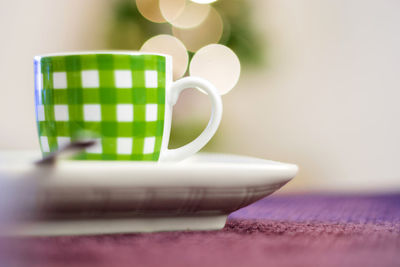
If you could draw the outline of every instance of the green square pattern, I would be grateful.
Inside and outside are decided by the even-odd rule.
[[[37,123],[42,154],[46,155],[56,150],[85,133],[89,133],[98,140],[98,144],[76,157],[78,159],[101,160],[136,160],[157,161],[160,154],[164,124],[165,100],[165,57],[156,55],[106,54],[89,54],[43,57],[35,60],[35,94]]]

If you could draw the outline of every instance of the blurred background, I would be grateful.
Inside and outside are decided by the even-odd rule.
[[[344,192],[395,191],[400,189],[400,174],[396,172],[400,163],[400,126],[399,122],[400,112],[400,48],[400,2],[395,0],[302,0],[298,1],[280,0],[220,0],[210,5],[219,15],[216,20],[224,28],[205,27],[211,34],[211,42],[218,42],[227,46],[237,54],[241,62],[241,77],[235,88],[223,97],[224,113],[220,130],[204,151],[234,153],[299,164],[300,174],[282,191],[306,191],[315,190]],[[140,13],[134,0],[18,0],[10,1],[0,0],[0,79],[2,86],[0,90],[0,150],[39,149],[34,113],[33,88],[33,55],[53,52],[112,49],[138,50],[148,38],[160,34],[173,34],[181,39],[189,50],[190,59],[200,45],[194,45],[168,23],[154,23]],[[171,146],[179,146],[193,139],[205,126],[209,117],[210,107],[205,96],[193,90],[187,90],[181,98],[175,110]],[[213,35],[219,29],[220,35]]]

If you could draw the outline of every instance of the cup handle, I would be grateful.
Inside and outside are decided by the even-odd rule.
[[[217,90],[213,84],[204,79],[197,77],[185,77],[173,83],[169,90],[169,98],[167,98],[167,105],[169,105],[171,110],[176,103],[182,91],[189,88],[195,88],[204,92],[209,96],[212,103],[212,110],[210,119],[207,126],[197,138],[191,142],[183,146],[176,149],[170,149],[166,148],[163,152],[160,159],[162,161],[178,161],[186,158],[194,154],[207,144],[217,130],[221,121],[222,115],[222,100]]]

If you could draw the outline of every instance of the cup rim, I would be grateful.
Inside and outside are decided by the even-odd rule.
[[[126,55],[155,55],[162,56],[166,58],[172,58],[172,56],[167,54],[160,53],[154,52],[146,52],[130,50],[100,50],[98,51],[95,50],[91,51],[78,51],[62,52],[48,53],[34,56],[34,60],[35,59],[50,57],[64,56],[77,55],[84,55],[103,54],[107,54]]]

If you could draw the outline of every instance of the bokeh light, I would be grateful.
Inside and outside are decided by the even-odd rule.
[[[211,44],[198,50],[191,60],[189,71],[191,76],[195,76],[203,78],[209,81],[215,85],[221,95],[228,93],[237,83],[239,79],[241,67],[240,62],[236,54],[229,48],[223,45],[217,44]]]
[[[141,14],[142,16],[151,21],[157,23],[161,23],[166,22],[166,21],[161,12],[160,7],[159,0],[136,0],[136,5],[138,10]]]
[[[141,51],[146,52],[159,53],[171,55],[173,59],[173,77],[175,80],[183,76],[187,69],[189,57],[188,56],[187,50],[185,46],[180,40],[173,36],[169,35],[158,35],[151,38],[145,42],[141,48]]]
[[[173,21],[175,20],[181,15],[185,8],[186,4],[186,0],[159,0],[159,7],[162,15],[165,19],[167,21]]]
[[[210,10],[210,6],[209,5],[199,4],[192,2],[187,2],[182,12],[175,20],[171,21],[169,21],[174,27],[181,28],[192,28],[197,26],[201,24],[207,17]]]
[[[175,81],[186,74],[189,62],[189,56],[188,51],[195,53],[190,64],[190,75],[201,77],[213,83],[218,89],[221,95],[228,93],[236,84],[239,79],[241,67],[238,57],[231,49],[226,46],[220,44],[222,36],[226,36],[227,30],[224,27],[225,22],[218,10],[211,5],[215,1],[209,0],[136,0],[137,6],[140,13],[147,19],[151,21],[160,23],[165,21],[167,28],[169,26],[173,35],[163,34],[155,36],[147,40],[141,47],[141,51],[166,54],[171,55],[173,59],[173,77]]]
[[[174,27],[172,27],[172,31],[174,35],[180,39],[185,45],[188,50],[194,52],[206,45],[213,43],[218,43],[222,35],[223,31],[223,21],[221,17],[217,11],[212,7],[206,19],[198,26],[193,28],[185,29]]]
[[[190,0],[193,2],[201,4],[208,4],[218,1],[216,0]]]

